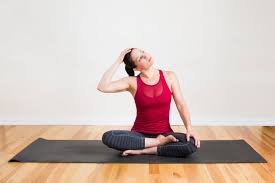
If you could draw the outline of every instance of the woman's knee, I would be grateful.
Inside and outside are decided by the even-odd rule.
[[[123,135],[127,136],[131,133],[129,131],[125,130],[108,130],[110,131],[106,131],[102,136],[102,142],[106,145],[110,147],[112,147],[116,144],[114,143],[119,143],[121,140],[121,138]]]
[[[112,137],[113,130],[109,130],[109,131],[104,132],[102,136],[102,141],[104,144],[109,146],[110,145],[110,141]]]
[[[176,138],[179,139],[180,142],[188,142],[189,144],[190,149],[190,153],[192,153],[196,151],[197,149],[196,145],[195,144],[195,138],[192,136],[189,137],[189,141],[187,141],[187,137],[186,133],[176,132],[175,135]]]
[[[142,149],[140,148],[144,147],[145,141],[143,136],[130,131],[124,130],[109,130],[111,131],[106,131],[102,136],[102,142],[109,147],[112,148],[119,150],[134,149]]]
[[[189,141],[190,153],[190,154],[195,152],[196,150],[197,152],[197,146],[195,145],[195,141],[194,137],[190,137]]]

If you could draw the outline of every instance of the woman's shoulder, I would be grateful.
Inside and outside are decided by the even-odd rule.
[[[162,70],[163,74],[165,78],[166,79],[170,81],[172,81],[175,76],[175,72],[170,70]]]
[[[136,80],[137,76],[128,76],[128,78],[131,82],[132,81]]]
[[[163,73],[169,76],[173,75],[174,73],[175,75],[175,72],[171,70],[162,70]]]
[[[136,85],[137,76],[128,76],[128,80],[131,87],[135,87]]]

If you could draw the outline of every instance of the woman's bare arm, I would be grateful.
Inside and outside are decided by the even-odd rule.
[[[127,76],[115,81],[111,81],[114,74],[120,64],[121,63],[115,62],[103,75],[97,87],[98,90],[105,93],[112,93],[116,92],[127,91],[129,88],[129,77]]]
[[[183,96],[179,82],[177,77],[175,73],[171,71],[170,70],[170,75],[172,84],[171,88],[172,90],[173,98],[175,102],[176,106],[181,117],[187,130],[191,130],[191,125],[190,114],[185,100]]]
[[[130,85],[129,78],[128,76],[115,81],[111,81],[113,76],[115,72],[123,61],[123,59],[126,53],[128,53],[130,48],[127,48],[121,53],[119,57],[103,75],[97,87],[98,90],[105,93],[112,93],[116,92],[127,91],[128,90]]]

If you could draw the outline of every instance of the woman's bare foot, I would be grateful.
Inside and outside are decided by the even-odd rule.
[[[159,134],[161,135],[158,135],[156,139],[159,141],[159,145],[164,145],[171,142],[176,142],[180,141],[173,136],[174,135],[169,135],[165,137],[166,136]]]
[[[156,149],[152,149],[156,147],[152,147],[150,148],[145,149],[131,150],[127,150],[123,151],[122,156],[126,156],[130,154],[134,155],[143,154],[148,154],[155,153]],[[156,139],[158,141],[158,145],[162,145],[172,142],[178,142],[179,140],[175,137],[172,135],[170,135],[166,136],[166,137],[160,134],[160,135],[157,136]],[[146,150],[148,151],[143,151]]]
[[[128,156],[127,155],[131,154],[135,155],[142,154],[142,150],[126,150],[120,155],[124,156]]]

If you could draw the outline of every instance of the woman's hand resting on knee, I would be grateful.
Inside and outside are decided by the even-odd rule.
[[[196,144],[197,148],[200,148],[200,140],[199,135],[198,135],[194,132],[191,130],[187,130],[186,135],[187,141],[191,140],[190,139],[190,137],[194,137],[195,141],[195,146]]]

